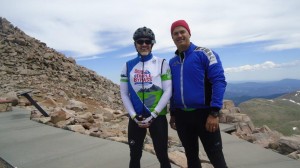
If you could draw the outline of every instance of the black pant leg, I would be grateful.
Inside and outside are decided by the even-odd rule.
[[[166,117],[167,116],[158,116],[151,125],[149,129],[150,133],[152,139],[155,152],[158,159],[160,163],[160,167],[163,168],[171,168],[171,166],[168,155],[168,123]]]
[[[198,123],[202,123],[203,124],[199,124],[199,136],[202,143],[205,151],[211,163],[214,167],[215,168],[227,168],[227,167],[222,149],[222,142],[220,129],[214,132],[210,132],[206,130],[205,126],[208,115],[208,111],[206,110],[197,110],[198,118],[205,119],[202,121]]]
[[[140,160],[142,156],[142,153],[144,141],[146,134],[146,128],[141,128],[131,119],[129,119],[128,128],[128,142],[130,149],[130,159],[129,168],[140,168]]]
[[[195,112],[176,111],[178,112],[175,112],[175,121],[178,135],[181,142],[185,150],[185,154],[187,158],[187,163],[189,168],[201,168],[201,165],[199,157],[199,146],[197,130],[197,126],[195,122]]]

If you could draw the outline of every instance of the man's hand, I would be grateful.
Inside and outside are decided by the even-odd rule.
[[[147,122],[145,122],[146,119],[141,115],[137,116],[135,116],[132,118],[137,124],[140,128],[147,128],[151,125]]]
[[[139,127],[144,128],[146,128],[150,127],[150,126],[154,119],[153,116],[148,116],[150,117],[146,118],[142,121],[141,122],[139,125]]]
[[[148,128],[151,124],[157,117],[159,113],[155,111],[153,111],[152,113],[151,111],[151,116],[148,117],[142,121],[142,124],[140,124],[140,127],[144,128]]]
[[[169,123],[171,128],[175,130],[176,130],[175,117],[176,116],[171,116]]]
[[[209,115],[207,119],[205,127],[206,127],[207,131],[212,132],[214,132],[219,129],[219,117],[215,117],[211,115]]]
[[[143,119],[144,118],[140,115],[138,116],[136,115],[131,118],[138,124],[138,125],[142,123]]]

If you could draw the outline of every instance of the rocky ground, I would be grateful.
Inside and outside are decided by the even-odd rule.
[[[127,125],[128,121],[127,112],[120,110],[114,110],[104,106],[98,101],[91,98],[78,98],[77,100],[68,98],[66,94],[62,94],[58,96],[48,93],[35,92],[35,94],[31,94],[34,99],[50,116],[45,118],[27,99],[22,96],[18,96],[14,102],[18,101],[17,105],[32,112],[30,119],[39,122],[63,129],[78,132],[90,136],[102,138],[127,144]],[[239,112],[239,108],[235,107],[232,101],[226,100],[221,113],[221,122],[226,123],[235,123],[236,127],[235,131],[231,132],[232,136],[237,136],[248,141],[270,149],[279,151],[283,154],[295,159],[299,159],[299,149],[300,136],[290,137],[285,137],[275,131],[270,130],[267,126],[260,128],[255,128],[248,116]],[[177,136],[169,135],[169,155],[171,162],[181,167],[187,167],[183,148]],[[149,152],[155,154],[150,136],[146,135],[144,150]],[[203,163],[202,165],[204,168],[208,168],[212,167],[205,153],[198,153]],[[6,107],[5,109],[10,109]]]
[[[15,168],[12,166],[4,160],[1,158],[0,159],[0,168]]]

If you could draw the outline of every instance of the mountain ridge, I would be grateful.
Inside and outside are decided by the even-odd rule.
[[[283,80],[264,82],[255,82],[233,83],[228,83],[224,97],[227,99],[233,100],[236,105],[240,104],[242,102],[255,98],[266,98],[270,99],[275,98],[282,95],[299,90],[300,90],[300,80],[296,79],[281,79]]]

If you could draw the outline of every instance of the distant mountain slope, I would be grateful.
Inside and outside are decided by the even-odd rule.
[[[268,125],[272,129],[279,131],[285,135],[300,134],[300,91],[296,91],[288,94],[286,94],[274,99],[262,99],[260,98],[256,99],[252,99],[248,101],[241,103],[239,106],[242,112],[250,116],[255,125],[259,127],[264,125]]]
[[[300,91],[295,91],[297,92],[294,92],[280,96],[280,97],[277,98],[279,99],[283,99],[291,101],[291,102],[300,103]]]
[[[225,94],[225,99],[228,99],[233,100],[236,105],[240,104],[242,102],[255,98],[263,98],[270,99],[278,97],[284,94],[290,93],[295,91],[300,90],[300,80],[294,79],[284,79],[284,80],[269,82],[250,82],[234,84],[232,83],[228,83]]]

